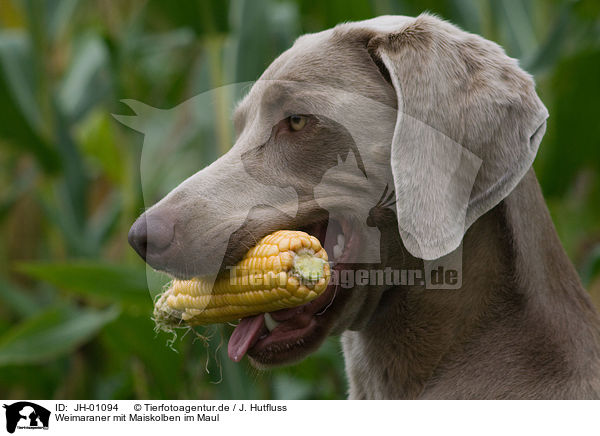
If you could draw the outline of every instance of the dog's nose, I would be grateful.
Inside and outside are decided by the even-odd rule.
[[[145,260],[152,255],[159,255],[169,247],[174,237],[174,223],[170,220],[161,217],[157,214],[144,214],[135,221],[130,230],[128,236],[128,241],[135,251]]]

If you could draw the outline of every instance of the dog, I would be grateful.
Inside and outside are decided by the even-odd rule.
[[[270,65],[234,111],[237,140],[229,152],[182,183],[140,217],[130,229],[129,242],[148,264],[177,278],[217,275],[236,263],[258,239],[278,229],[300,229],[319,237],[329,253],[335,253],[332,270],[339,273],[365,270],[416,272],[411,279],[355,283],[350,287],[331,284],[321,297],[300,307],[278,311],[238,325],[229,343],[236,361],[246,354],[254,366],[264,368],[297,362],[316,350],[328,335],[341,334],[350,399],[581,399],[600,398],[600,319],[560,243],[531,166],[544,133],[548,112],[536,94],[533,79],[497,45],[427,13],[416,17],[384,16],[302,36]],[[440,287],[428,277],[436,271],[449,280]]]

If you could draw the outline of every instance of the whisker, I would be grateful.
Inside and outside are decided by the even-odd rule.
[[[387,197],[385,202],[389,202],[392,198],[395,200],[395,191],[393,190],[391,190],[390,194],[387,196],[389,197]]]
[[[383,200],[387,193],[388,189],[388,185],[386,184],[385,188],[382,194],[377,203],[378,206]]]

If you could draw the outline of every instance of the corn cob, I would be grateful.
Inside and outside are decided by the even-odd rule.
[[[245,317],[300,305],[314,299],[326,289],[330,279],[330,271],[327,254],[317,238],[300,231],[280,230],[266,236],[259,241],[230,272],[227,277],[218,277],[214,283],[201,278],[186,280],[173,280],[169,287],[156,301],[154,309],[154,319],[159,327],[168,329],[182,324],[191,325],[202,325],[232,321]]]

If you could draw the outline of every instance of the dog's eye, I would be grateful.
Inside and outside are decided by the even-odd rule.
[[[292,115],[288,118],[289,122],[290,128],[295,131],[299,131],[303,129],[307,123],[308,119],[306,116],[300,115]]]

